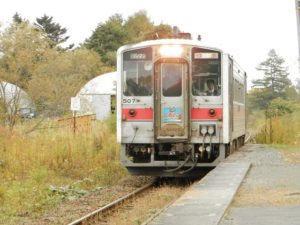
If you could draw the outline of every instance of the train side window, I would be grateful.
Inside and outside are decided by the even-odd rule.
[[[124,90],[123,94],[127,96],[151,96],[152,94],[152,70],[153,69],[148,66],[153,62],[137,61],[131,61],[127,62],[124,62],[124,72],[123,70],[124,78],[124,83],[123,90]]]
[[[122,73],[123,79],[123,94],[126,96],[151,96],[153,92],[153,83],[152,79],[153,69],[152,54],[152,50],[151,46],[146,48],[136,49],[128,51],[123,53],[123,69]]]
[[[217,78],[213,76],[209,76],[207,77],[193,77],[192,86],[192,94],[196,96],[219,96],[221,93],[221,89]]]
[[[221,96],[221,56],[220,52],[215,51],[206,49],[198,48],[193,48],[192,51],[192,95],[197,96]]]

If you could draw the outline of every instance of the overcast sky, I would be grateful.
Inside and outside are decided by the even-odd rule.
[[[10,23],[13,15],[17,12],[24,18],[34,21],[36,17],[40,17],[44,14],[53,16],[54,22],[59,23],[63,27],[67,28],[71,43],[77,44],[82,42],[91,35],[99,23],[104,22],[112,15],[116,13],[120,14],[125,18],[140,10],[146,10],[150,18],[156,25],[160,23],[166,23],[173,26],[178,26],[182,31],[191,33],[195,39],[199,33],[202,36],[203,44],[207,44],[213,47],[218,47],[231,54],[246,71],[248,74],[248,84],[253,79],[259,78],[255,67],[261,62],[267,58],[267,54],[270,49],[274,48],[278,54],[284,58],[291,74],[290,79],[294,80],[299,76],[297,59],[298,55],[297,31],[296,27],[295,0],[253,0],[249,1],[237,0],[193,0],[175,1],[167,0],[163,1],[145,0],[110,0],[106,1],[96,0],[75,0],[71,1],[63,0],[25,0],[9,0],[2,4],[0,10],[0,21],[4,26]]]

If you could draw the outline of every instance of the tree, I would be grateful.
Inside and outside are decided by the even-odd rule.
[[[28,83],[32,78],[33,71],[39,63],[45,60],[45,54],[49,46],[47,42],[43,40],[40,33],[35,30],[28,22],[13,22],[12,24],[0,33],[0,50],[1,54],[0,61],[0,101],[1,121],[12,129],[16,122],[18,116],[19,104],[22,99],[22,89],[28,90]]]
[[[129,16],[124,25],[124,29],[126,30],[127,34],[127,38],[126,42],[129,43],[134,43],[139,42],[145,40],[147,36],[151,33],[153,33],[154,27],[153,23],[151,22],[149,17],[147,16],[147,12],[143,10],[142,10],[135,13],[131,16]]]
[[[273,96],[269,89],[265,88],[261,88],[257,89],[251,89],[248,94],[248,98],[249,108],[250,110],[255,109],[265,109],[267,108],[269,103],[273,98]]]
[[[16,23],[20,24],[20,23],[24,22],[28,22],[28,21],[24,19],[20,16],[18,12],[16,12],[13,17],[13,22]]]
[[[110,59],[112,52],[116,52],[119,47],[124,44],[127,38],[127,35],[123,26],[124,20],[120,14],[115,14],[108,19],[105,23],[100,23],[95,30],[90,38],[85,41],[84,46],[95,51],[101,56],[102,60],[106,65],[111,66],[115,66],[114,62],[111,62]]]
[[[291,82],[287,75],[289,75],[288,70],[283,64],[285,62],[283,58],[277,55],[274,49],[269,51],[267,59],[259,64],[257,68],[258,71],[262,71],[265,76],[261,79],[252,80],[254,89],[249,94],[249,104],[254,108],[262,109],[266,110],[269,106],[270,102],[274,99],[279,97],[284,99],[288,99],[291,95],[295,89],[291,86]]]
[[[38,114],[45,117],[49,116],[60,116],[69,109],[69,105],[70,97],[74,96],[79,90],[82,85],[95,76],[113,70],[109,67],[105,67],[101,61],[101,57],[95,52],[84,48],[78,48],[72,51],[61,51],[60,49],[51,47],[41,32],[35,29],[33,25],[23,22],[21,23],[13,23],[7,28],[0,32],[0,82],[2,86],[0,86],[0,121],[4,121],[5,124],[14,125],[17,117],[18,109],[18,101],[23,98],[20,94],[23,90],[27,92],[34,101]],[[10,98],[6,95],[7,91],[7,83],[13,84],[19,87],[15,91],[14,99]]]
[[[268,117],[282,116],[286,114],[291,114],[294,110],[294,106],[293,102],[289,101],[290,100],[285,100],[281,98],[276,98],[271,101],[268,108]]]
[[[173,33],[172,28],[170,25],[164,24],[160,24],[156,26],[154,26],[153,30],[145,35],[145,40],[162,39],[168,38],[172,38],[173,37]]]
[[[284,62],[285,62],[283,58],[277,55],[274,49],[273,49],[268,53],[268,57],[265,61],[261,62],[257,68],[258,71],[263,71],[264,75],[263,79],[258,79],[253,81],[253,86],[266,89],[271,92],[272,96],[272,100],[278,97],[286,98],[286,92],[289,87],[290,87],[291,83],[290,79],[288,77],[289,74],[287,68],[283,66]]]
[[[137,12],[131,16],[129,16],[127,20],[124,20],[120,14],[116,14],[112,16],[104,23],[100,23],[95,30],[91,36],[84,42],[83,46],[87,48],[95,51],[101,56],[102,60],[106,65],[111,67],[116,65],[116,52],[119,47],[126,44],[147,40],[159,39],[172,37],[172,30],[171,26],[165,24],[161,24],[155,27],[153,23],[147,15],[146,11],[142,10]]]
[[[0,80],[8,82],[16,85],[26,90],[28,82],[32,77],[32,73],[37,65],[38,62],[45,60],[45,53],[49,48],[49,44],[42,37],[40,33],[33,28],[30,24],[26,22],[20,23],[13,23],[0,34],[0,51],[2,55],[0,59],[0,67],[1,75]]]
[[[264,77],[253,81],[253,86],[256,88],[250,92],[248,96],[249,102],[252,108],[256,108],[264,110],[265,116],[265,127],[264,125],[265,142],[270,141],[271,144],[273,141],[273,135],[274,131],[273,127],[274,123],[274,117],[281,116],[288,114],[293,112],[293,105],[290,99],[294,98],[292,93],[295,93],[295,88],[291,84],[291,82],[288,77],[289,74],[287,68],[283,66],[284,62],[283,58],[277,55],[274,49],[273,49],[268,53],[268,57],[265,61],[261,62],[257,68],[258,71],[262,71],[264,73]]]
[[[60,24],[53,22],[53,17],[47,16],[45,13],[42,17],[38,18],[36,18],[36,23],[34,23],[38,30],[43,32],[48,40],[50,41],[50,46],[52,47],[56,47],[63,43],[65,43],[69,38],[69,36],[66,36],[67,30],[66,28],[62,28]],[[71,44],[67,49],[71,49],[74,45],[75,44]]]
[[[47,61],[40,63],[34,73],[33,79],[29,83],[29,93],[35,101],[37,109],[44,117],[53,116],[60,116],[69,110],[70,98],[75,95],[86,82],[95,76],[108,71],[108,69],[104,67],[98,54],[92,51],[83,48],[81,49],[77,49],[73,51],[59,52],[60,51],[52,52],[52,56],[48,56]]]

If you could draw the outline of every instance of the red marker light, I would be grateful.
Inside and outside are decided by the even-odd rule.
[[[211,117],[212,117],[216,115],[216,113],[215,109],[209,109],[209,111],[208,112]]]
[[[134,109],[129,109],[129,111],[128,112],[130,117],[134,117],[136,114],[136,110]]]

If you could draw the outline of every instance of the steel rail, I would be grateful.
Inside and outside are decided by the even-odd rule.
[[[152,187],[153,187],[156,182],[157,181],[154,181],[150,183],[146,185],[145,185],[138,189],[130,193],[125,196],[114,201],[90,213],[68,224],[69,225],[77,225],[92,224],[98,221],[99,223],[99,220],[103,214],[117,206],[126,201],[132,198],[138,194],[140,194],[146,190]]]

